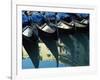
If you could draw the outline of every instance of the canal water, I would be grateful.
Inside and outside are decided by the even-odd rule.
[[[56,66],[56,61],[54,60],[50,61],[40,61],[39,64],[39,68],[55,68]],[[34,68],[34,66],[31,60],[29,59],[31,58],[27,58],[27,59],[22,60],[22,69],[30,69]],[[60,67],[70,66],[70,64],[66,64],[60,63],[59,66]]]
[[[89,66],[89,34],[87,33],[76,33],[74,34],[66,35],[66,34],[61,37],[61,40],[65,45],[66,52],[65,55],[60,56],[59,60],[60,62],[58,67],[63,67],[78,66]],[[56,64],[56,60],[53,60],[49,61],[40,61],[39,64],[39,68],[55,68],[57,63]],[[25,59],[22,59],[22,69],[29,69],[34,68],[34,64],[33,66],[31,59],[29,58]],[[66,56],[67,55],[69,56]]]

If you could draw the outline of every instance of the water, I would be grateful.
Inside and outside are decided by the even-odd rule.
[[[69,35],[63,35],[61,39],[61,41],[65,44],[66,48],[65,48],[68,54],[68,50],[69,52],[71,56],[71,57],[66,56],[62,57],[64,56],[60,57],[63,58],[58,60],[62,62],[63,63],[59,63],[59,67],[63,67],[78,66],[89,66],[89,37],[87,33],[75,33],[77,34]],[[53,61],[40,61],[39,66],[39,68],[56,68],[57,62],[56,64],[56,60],[51,60]],[[34,68],[34,66],[31,61],[30,58],[26,58],[28,59],[23,59],[22,62],[22,69],[29,69]],[[68,57],[68,61],[67,59]]]
[[[39,68],[52,68],[56,67],[56,61],[54,60],[50,61],[40,61],[39,66]],[[28,59],[23,59],[22,62],[22,69],[30,69],[34,68],[34,64],[33,66],[31,59],[30,61],[30,58],[26,58]],[[59,67],[62,67],[71,66],[68,64],[59,63]]]

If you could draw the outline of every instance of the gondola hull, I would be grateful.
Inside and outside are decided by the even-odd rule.
[[[89,24],[86,25],[78,23],[75,23],[75,31],[78,32],[89,32]]]
[[[68,33],[66,34],[70,34],[74,33],[75,29],[74,30],[74,26],[69,25],[62,23],[64,22],[59,22],[57,27],[58,29],[59,34],[66,33],[64,34]]]
[[[57,29],[55,28],[53,29],[48,26],[45,26],[49,28],[47,29],[39,29],[41,28],[37,27],[38,32],[38,36],[41,38],[45,38],[57,40],[57,36],[58,38],[57,33]]]

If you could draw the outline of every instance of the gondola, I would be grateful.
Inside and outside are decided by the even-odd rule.
[[[59,34],[64,33],[71,34],[75,32],[73,31],[75,31],[73,22],[69,23],[64,21],[60,21],[60,23],[59,21],[57,25],[59,26],[57,26],[59,33]]]
[[[52,27],[48,25],[46,23],[41,26],[37,25],[37,26],[39,37],[44,38],[48,38],[55,39],[56,40],[58,36],[57,35],[57,28],[56,27]]]
[[[74,21],[75,29],[76,32],[89,32],[89,14],[75,13],[70,13],[71,16],[73,21]]]
[[[89,24],[88,20],[80,21],[75,20],[77,21],[74,22],[75,26],[75,31],[78,32],[89,32]]]

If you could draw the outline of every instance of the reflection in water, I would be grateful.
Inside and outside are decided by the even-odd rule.
[[[77,61],[77,65],[84,66],[85,65],[89,65],[89,42],[88,33],[79,33],[81,34],[77,33],[73,36],[77,39],[77,45],[78,43],[77,48],[78,48],[77,51],[79,54],[78,58],[79,57],[78,59],[80,60]]]
[[[40,38],[42,41],[51,52],[52,54],[55,58],[56,59],[56,63],[58,64],[56,65],[57,67],[59,66],[59,61],[58,61],[58,49],[57,49],[57,42],[55,38],[56,38],[56,32],[51,35],[48,36],[48,34],[43,34],[41,35],[41,31],[39,35],[40,36]],[[53,34],[54,34],[54,35]],[[53,35],[53,36],[52,35]]]
[[[63,43],[64,44],[66,52],[65,54],[61,56],[60,61],[61,59],[64,63],[68,63],[72,65],[73,66],[85,66],[89,65],[89,42],[88,38],[85,37],[88,37],[87,33],[75,33],[73,34],[68,34],[64,35],[64,38],[61,34],[61,39],[60,37],[61,43]]]
[[[38,68],[39,64],[39,51],[37,39],[36,41],[35,38],[31,37],[31,39],[30,39],[23,35],[23,43],[24,47],[27,52],[29,56],[32,61],[33,65],[34,63],[35,68]],[[33,38],[33,39],[32,40],[32,38]]]
[[[28,54],[31,56],[30,58],[32,57],[33,61],[35,61],[36,63],[34,63],[35,65],[32,65],[32,61],[31,63],[30,59],[27,58],[28,59],[23,59],[22,66],[23,64],[23,69],[32,68],[34,68],[34,66],[36,67],[37,65],[36,64],[38,63],[38,68],[43,68],[58,67],[56,66],[60,67],[75,66],[88,66],[89,64],[89,41],[88,34],[86,33],[77,33],[73,34],[64,34],[62,35],[64,36],[60,35],[60,43],[58,43],[58,45],[56,40],[42,39],[43,42],[41,42],[42,45],[42,43],[44,44],[39,47],[37,47],[37,50],[35,46],[34,50],[32,49],[34,54],[34,55],[33,55]],[[33,59],[34,56],[35,54],[36,57],[35,53],[38,54],[37,57],[37,60],[36,59],[36,58]],[[41,48],[43,50],[44,48],[45,56],[42,51],[41,53],[40,52],[40,50],[41,52]],[[41,55],[39,59],[38,57],[40,53],[41,54]],[[48,48],[45,48],[41,46],[46,45],[44,46]],[[58,58],[58,63],[60,64],[57,64],[57,60]],[[38,51],[39,51],[39,52],[35,52]],[[50,53],[49,51],[50,49]],[[36,61],[38,61],[37,63]]]

